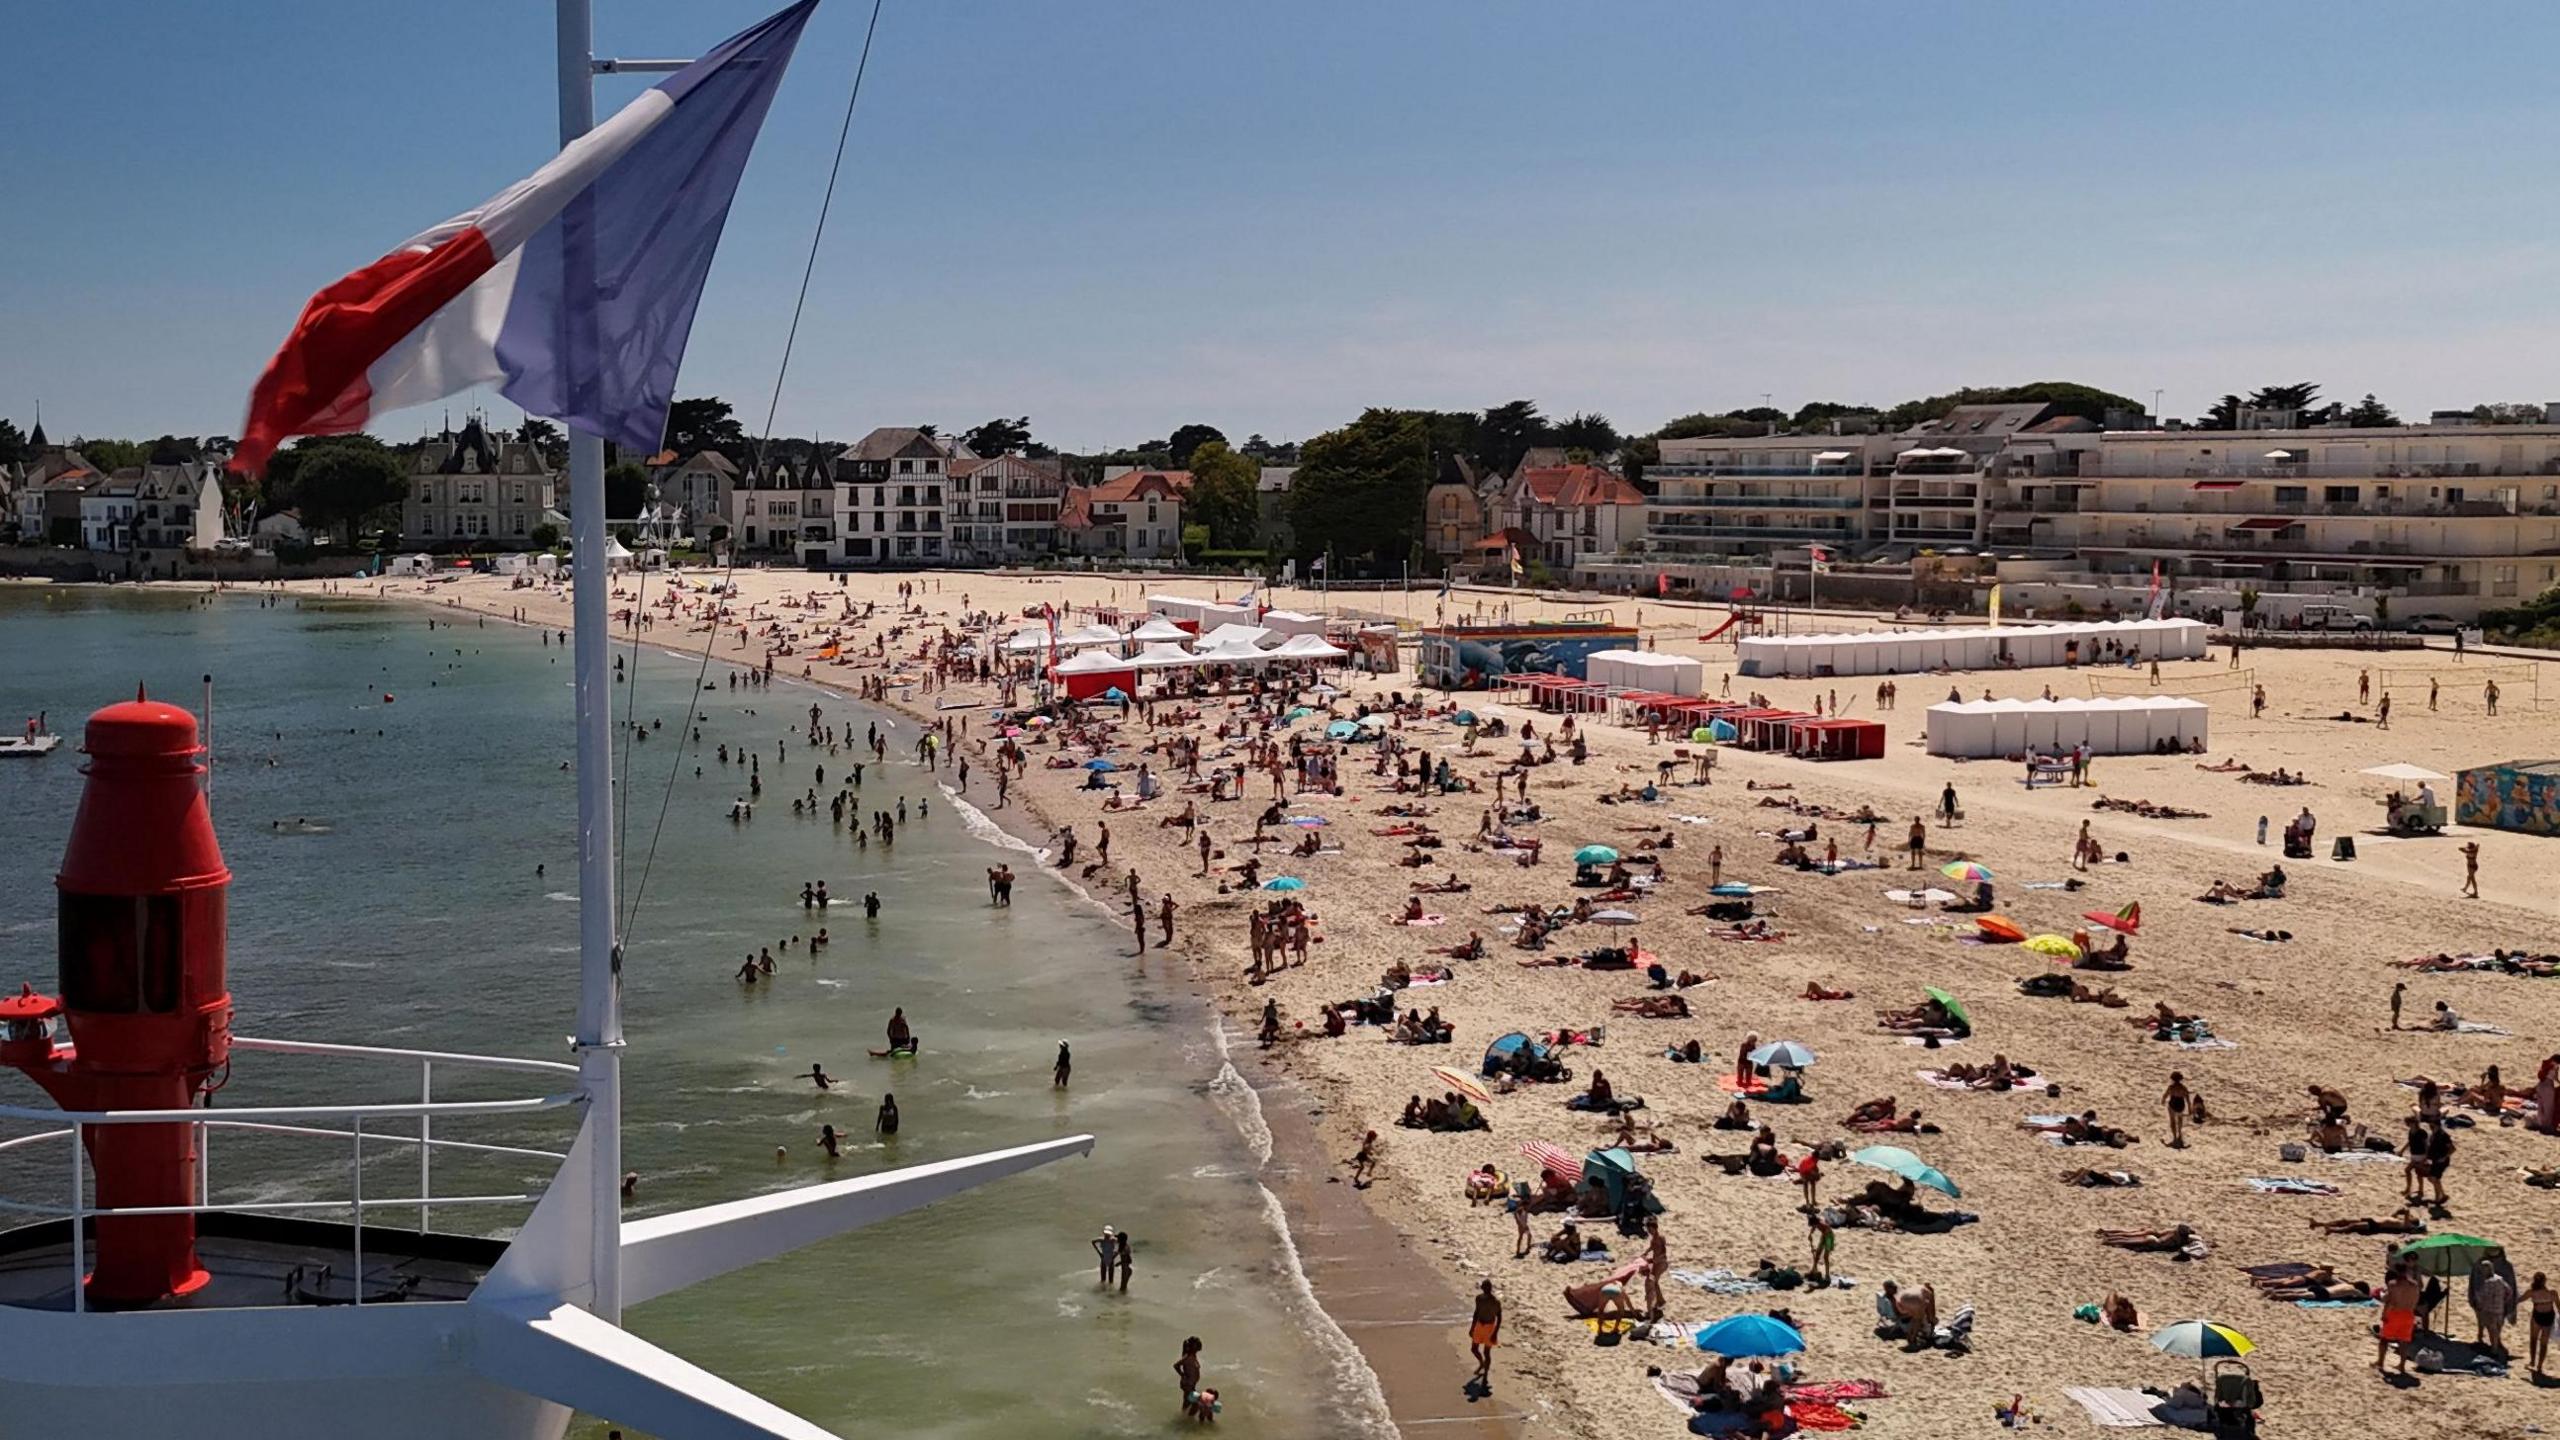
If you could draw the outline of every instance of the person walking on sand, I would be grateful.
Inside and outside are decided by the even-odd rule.
[[[2397,1031],[2402,1028],[2401,1021],[2406,989],[2406,982],[2394,982],[2389,1000],[2390,1017],[2390,1030]]]
[[[2479,845],[2476,839],[2465,843],[2460,849],[2465,865],[2465,872],[2462,893],[2465,898],[2480,899],[2478,883]]]
[[[1707,858],[1710,871],[1710,888],[1721,884],[1721,872],[1724,861],[1724,853],[1721,844],[1717,843],[1712,846]]]
[[[1927,836],[1926,826],[1920,817],[1915,816],[1910,825],[1907,842],[1907,847],[1910,858],[1909,868],[1914,871],[1922,870]]]
[[[2440,707],[2438,703],[2440,686],[2437,677],[2431,676],[2429,681],[2427,706],[2430,713],[2436,713]]]
[[[1817,1207],[1809,1204],[1803,1208],[1807,1220],[1810,1255],[1807,1278],[1825,1284],[1830,1283],[1836,1242],[1836,1230]]]
[[[2493,678],[2484,684],[2483,697],[2487,713],[2491,718],[2498,714],[2498,705],[2501,693],[2497,684]]]
[[[2527,1309],[2528,1329],[2528,1364],[2538,1383],[2543,1379],[2555,1321],[2560,1318],[2560,1293],[2555,1293],[2544,1272],[2535,1272],[2529,1287],[2517,1299]]]
[[[2415,1341],[2417,1313],[2421,1287],[2403,1263],[2394,1263],[2382,1291],[2383,1312],[2377,1331],[2377,1352],[2373,1367],[2378,1372],[2383,1370],[2384,1359],[2394,1345],[2399,1349],[2398,1373],[2406,1374],[2410,1349]]]
[[[2172,1071],[2162,1100],[2168,1112],[2170,1135],[2169,1144],[2171,1148],[2185,1148],[2184,1132],[2188,1109],[2189,1093],[2182,1072]]]
[[[1161,931],[1159,943],[1160,949],[1169,947],[1174,937],[1174,920],[1178,905],[1169,891],[1160,898],[1159,915]]]
[[[2390,694],[2386,691],[2380,698],[2376,706],[2377,727],[2381,730],[2388,730],[2390,726],[2390,718],[2392,703]]]
[[[1374,1129],[1366,1132],[1356,1153],[1349,1161],[1351,1181],[1355,1189],[1367,1189],[1373,1175],[1377,1157],[1378,1135]]]
[[[1480,1284],[1469,1329],[1469,1341],[1476,1368],[1470,1382],[1470,1388],[1480,1395],[1490,1395],[1490,1368],[1502,1325],[1503,1309],[1491,1279],[1484,1279]]]
[[[2371,678],[2369,669],[2360,669],[2357,684],[2357,703],[2361,706],[2369,706],[2371,695]]]
[[[1938,809],[1941,826],[1952,824],[1958,811],[1958,802],[1956,792],[1951,781],[1942,788]]]

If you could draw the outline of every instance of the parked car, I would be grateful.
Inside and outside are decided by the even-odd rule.
[[[2326,604],[2304,605],[2300,615],[2300,628],[2307,630],[2335,630],[2368,631],[2374,628],[2375,623],[2371,616],[2356,613],[2343,606]]]
[[[2414,634],[2450,635],[2468,627],[2453,617],[2439,612],[2432,612],[2411,617],[2403,628]]]

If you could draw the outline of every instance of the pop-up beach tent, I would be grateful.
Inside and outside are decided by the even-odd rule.
[[[1115,688],[1134,696],[1137,688],[1137,671],[1133,663],[1099,650],[1089,650],[1060,663],[1053,672],[1068,698],[1081,701],[1098,697]]]
[[[1272,610],[1264,613],[1259,620],[1261,625],[1280,635],[1311,635],[1322,637],[1327,623],[1322,616],[1286,610]]]
[[[2028,700],[2019,699],[1942,702],[1928,708],[1925,731],[1927,751],[1936,755],[1977,758],[2066,750],[2086,744],[2093,755],[2149,754],[2165,740],[2188,752],[2209,738],[2209,708],[2204,702],[2175,696],[2130,696],[2099,699]]]

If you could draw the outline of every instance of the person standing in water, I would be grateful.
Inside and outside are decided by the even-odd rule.
[[[1068,1089],[1072,1066],[1069,1042],[1062,1039],[1059,1044],[1053,1070],[1053,1089]]]
[[[1112,1260],[1118,1275],[1118,1289],[1123,1295],[1127,1292],[1134,1268],[1131,1236],[1125,1229],[1116,1236]]]
[[[884,1093],[875,1121],[875,1134],[883,1139],[892,1139],[898,1134],[900,1117],[893,1094]]]
[[[836,1082],[832,1076],[823,1071],[822,1066],[814,1061],[810,1067],[809,1076],[819,1090],[827,1090],[832,1088]]]

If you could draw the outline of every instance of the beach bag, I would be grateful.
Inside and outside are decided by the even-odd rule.
[[[2303,1162],[2307,1157],[2307,1148],[2299,1142],[2284,1142],[2279,1149],[2280,1158],[2289,1162]]]

